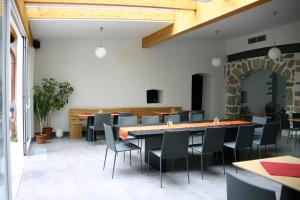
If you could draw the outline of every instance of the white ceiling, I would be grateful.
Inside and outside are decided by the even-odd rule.
[[[33,35],[34,38],[41,39],[59,39],[94,38],[142,38],[170,24],[170,22],[129,21],[124,21],[120,20],[116,21],[104,20],[31,20],[30,24]],[[104,28],[102,32],[100,31],[100,27]]]
[[[216,28],[220,30],[219,39],[227,39],[257,32],[267,29],[294,22],[300,20],[300,0],[275,0],[258,7],[207,26],[181,36],[178,38],[197,39],[216,39],[215,32]],[[156,22],[134,21],[121,21],[99,20],[30,20],[30,24],[34,38],[42,39],[51,38],[55,39],[78,38],[97,38],[101,37],[112,38],[142,38],[170,24],[169,22]],[[275,21],[272,12],[275,8],[278,12]],[[104,27],[104,31],[100,32],[98,27]]]

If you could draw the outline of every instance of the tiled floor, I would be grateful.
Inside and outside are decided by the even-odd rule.
[[[129,165],[129,153],[127,153],[126,162],[123,162],[123,154],[117,156],[115,179],[111,179],[112,166],[113,162],[113,153],[109,152],[106,165],[106,169],[102,171],[103,160],[106,146],[103,141],[99,141],[93,144],[85,142],[85,139],[73,140],[66,137],[61,139],[53,139],[44,145],[39,145],[33,144],[31,150],[31,154],[27,159],[17,198],[19,200],[80,200],[139,199],[145,200],[150,199],[161,199],[184,200],[182,199],[194,200],[204,199],[221,200],[226,199],[226,180],[223,174],[222,166],[218,164],[212,165],[208,165],[205,169],[204,180],[201,180],[201,175],[199,158],[195,156],[190,158],[191,170],[191,183],[188,185],[186,172],[182,166],[177,161],[174,171],[163,174],[163,189],[160,188],[159,179],[159,173],[156,169],[151,169],[149,176],[146,176],[146,166],[144,163],[144,171],[141,175],[140,168],[139,156],[136,152],[132,153],[132,166]],[[245,171],[239,170],[238,176],[248,181],[276,191],[277,198],[279,197],[281,186],[274,182]],[[280,139],[279,154],[284,155],[288,154],[300,157],[300,143],[296,150],[293,144],[287,145],[285,138]],[[234,173],[234,169],[228,160],[226,167],[226,171]],[[207,163],[211,163],[212,156],[207,157]],[[241,157],[248,155],[248,152],[244,152]],[[270,148],[270,156],[274,155]]]

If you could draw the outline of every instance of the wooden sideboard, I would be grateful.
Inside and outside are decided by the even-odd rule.
[[[154,113],[157,112],[165,112],[176,111],[180,111],[183,109],[180,107],[175,107],[141,107],[121,108],[70,108],[69,111],[70,134],[71,139],[72,138],[81,138],[82,136],[82,126],[86,126],[86,118],[83,118],[78,115],[82,114],[86,114],[88,113],[93,114],[97,113],[101,110],[103,113],[124,112],[133,112],[136,116],[140,118],[143,116],[149,116],[158,115]]]

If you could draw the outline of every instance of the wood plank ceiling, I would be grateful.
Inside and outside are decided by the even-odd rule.
[[[29,23],[30,19],[102,19],[121,20],[168,21],[172,23],[164,28],[143,38],[142,43],[142,48],[148,48],[173,38],[177,36],[200,28],[223,19],[250,9],[261,5],[272,0],[214,0],[204,3],[199,2],[196,0],[18,0],[16,1],[29,42],[32,44],[33,39]]]

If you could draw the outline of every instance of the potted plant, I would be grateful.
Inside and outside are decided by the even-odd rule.
[[[43,78],[42,81],[41,85],[47,96],[47,100],[48,100],[50,105],[50,109],[47,116],[45,121],[46,125],[43,129],[43,133],[47,134],[49,140],[52,136],[53,129],[51,126],[51,119],[54,112],[59,110],[64,107],[65,104],[68,103],[69,96],[70,96],[74,89],[73,88],[68,82],[59,82],[57,81],[53,78]]]
[[[33,89],[34,91],[34,96],[33,94],[34,102],[34,112],[39,122],[39,124],[40,132],[35,135],[36,137],[36,141],[38,144],[42,144],[45,143],[47,135],[42,133],[44,132],[43,131],[44,123],[50,111],[51,106],[49,98],[47,93],[42,86],[35,85]]]
[[[52,99],[50,118],[52,113],[59,110],[65,106],[66,103],[67,105],[70,96],[74,90],[74,88],[67,82],[57,82],[57,86],[55,94],[53,100]],[[62,137],[63,135],[63,130],[61,129],[57,129],[56,132],[56,137]]]
[[[41,85],[47,96],[47,100],[49,101],[49,109],[50,109],[47,116],[46,117],[45,121],[46,125],[43,128],[43,133],[47,135],[47,139],[51,139],[52,137],[53,128],[51,126],[51,118],[53,111],[53,104],[56,93],[57,88],[58,86],[58,82],[53,78],[47,79],[49,78],[46,78],[42,79]]]

